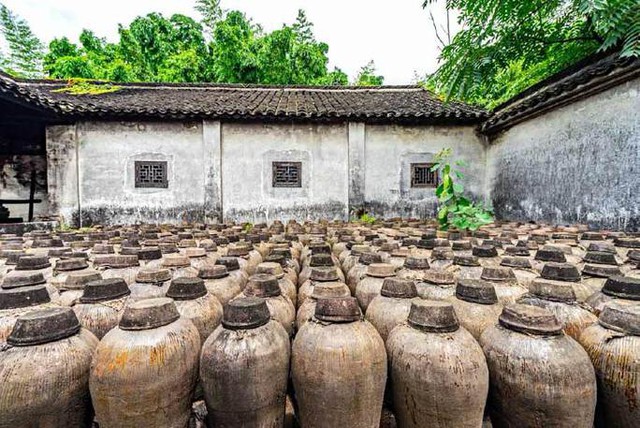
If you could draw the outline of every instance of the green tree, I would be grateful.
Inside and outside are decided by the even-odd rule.
[[[442,51],[441,56],[442,64],[431,78],[431,87],[448,98],[454,98],[489,107],[499,104],[529,86],[597,51],[620,45],[621,55],[634,56],[640,55],[640,2],[636,0],[542,0],[520,1],[484,0],[446,0],[447,9],[459,11],[459,21],[464,27]],[[426,7],[438,0],[426,0],[422,6]]]
[[[3,36],[7,46],[8,52],[2,56],[2,60],[1,64],[3,68],[11,73],[22,77],[35,78],[43,76],[43,68],[44,46],[31,30],[27,22],[16,15],[3,4],[0,2],[0,31]]]
[[[362,67],[355,80],[353,84],[360,86],[378,86],[383,85],[384,81],[384,76],[376,74],[376,68],[375,64],[372,59],[368,64]]]
[[[221,0],[196,0],[195,10],[202,16],[201,24],[202,23],[207,33],[211,36],[215,30],[217,23],[224,19],[226,12],[221,6]]]

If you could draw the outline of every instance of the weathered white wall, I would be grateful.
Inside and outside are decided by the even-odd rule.
[[[222,204],[225,219],[255,222],[294,219],[346,219],[348,215],[348,137],[347,124],[298,124],[222,123]],[[272,165],[273,161],[291,161],[302,162],[302,188],[272,188]]]
[[[621,229],[640,229],[640,79],[636,79],[608,90],[516,125],[492,140],[488,153],[487,184],[498,218],[529,220],[542,220],[557,223],[582,222],[598,227]]]
[[[411,188],[410,163],[433,162],[435,154],[443,148],[453,148],[453,158],[466,161],[469,166],[462,168],[466,176],[464,188],[478,200],[483,200],[483,191],[485,156],[485,148],[483,140],[472,127],[368,125],[365,128],[365,178],[364,189],[365,209],[379,217],[402,217],[429,218],[435,214],[437,201],[434,188]]]

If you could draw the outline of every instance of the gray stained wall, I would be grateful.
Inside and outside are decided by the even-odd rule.
[[[358,123],[311,124],[222,123],[213,121],[187,123],[153,123],[85,122],[74,125],[48,127],[47,137],[49,196],[52,211],[60,215],[70,224],[205,221],[231,220],[256,222],[295,219],[348,219],[352,210],[364,209],[379,217],[424,217],[434,215],[436,202],[433,188],[411,188],[411,164],[432,162],[436,152],[444,147],[454,147],[457,155],[474,165],[468,172],[468,188],[478,196],[482,194],[484,151],[482,140],[471,127],[387,126]],[[167,188],[137,188],[134,179],[136,161],[163,161],[167,163]],[[273,162],[298,162],[301,167],[300,187],[273,187]]]
[[[578,222],[601,228],[640,230],[640,79],[635,79],[590,97],[551,111],[516,125],[492,140],[487,155],[487,186],[498,218],[506,219],[547,221],[560,224]]]

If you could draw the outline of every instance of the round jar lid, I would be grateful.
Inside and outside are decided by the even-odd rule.
[[[482,246],[477,246],[473,247],[472,251],[472,255],[483,258],[497,257],[498,255],[496,247],[492,245],[480,245]]]
[[[209,279],[219,279],[227,277],[229,274],[225,265],[210,265],[208,266],[204,266],[200,269],[198,273],[198,277],[206,280]]]
[[[271,318],[269,310],[265,300],[258,297],[240,297],[232,300],[224,307],[222,323],[223,327],[232,330],[251,329],[259,327],[268,323]]]
[[[471,255],[456,255],[453,259],[453,264],[461,266],[475,267],[480,266],[480,264],[477,256]]]
[[[612,276],[607,279],[602,289],[602,293],[610,296],[630,300],[640,300],[640,278],[636,278],[624,276]]]
[[[4,277],[2,284],[2,289],[9,289],[21,287],[38,285],[47,283],[42,272],[25,272],[15,271],[11,272]]]
[[[571,283],[556,281],[552,281],[541,279],[534,279],[529,286],[529,293],[534,296],[542,299],[556,302],[569,303],[576,302],[577,299],[573,287]]]
[[[247,296],[262,297],[260,298],[276,297],[281,295],[281,290],[278,283],[278,280],[275,276],[267,274],[255,274],[250,277],[243,292]]]
[[[322,282],[335,281],[339,280],[339,276],[337,268],[338,267],[332,266],[330,267],[315,267],[311,268],[310,273],[310,280]]]
[[[42,304],[50,302],[50,296],[46,288],[40,284],[35,286],[28,286],[6,289],[4,288],[0,289],[0,310],[23,308]]]
[[[89,267],[89,266],[86,260],[82,258],[69,258],[67,259],[61,259],[56,262],[55,269],[57,271],[65,272],[66,271],[72,271],[85,269]]]
[[[106,279],[101,279],[87,283],[83,290],[83,294],[80,298],[80,303],[94,303],[119,299],[131,294],[130,290],[123,278],[108,278]]]
[[[385,297],[404,299],[409,299],[417,297],[417,292],[415,284],[413,281],[405,279],[393,278],[386,278],[383,282],[381,291],[381,295]]]
[[[145,269],[143,268],[137,272],[136,277],[136,283],[148,283],[152,284],[164,282],[171,280],[172,276],[171,271],[167,269],[155,268],[151,268]]]
[[[453,332],[459,329],[459,323],[453,307],[451,303],[440,301],[418,300],[412,302],[408,319],[408,324],[420,330],[428,332],[440,333]]]
[[[336,298],[321,298],[317,300],[315,311],[315,316],[318,320],[326,322],[339,323],[354,322],[362,319],[362,314],[356,298],[352,297],[338,297]]]
[[[565,263],[566,259],[565,255],[561,251],[554,249],[547,249],[541,248],[536,251],[535,260],[548,262]]]
[[[333,282],[329,282],[327,283],[319,283],[314,286],[312,292],[311,297],[315,299],[325,298],[344,297],[350,297],[350,292],[348,288],[345,284]]]
[[[505,281],[511,281],[516,279],[515,274],[511,268],[507,267],[484,267],[481,274],[481,279],[498,282]]]
[[[156,298],[141,300],[126,306],[118,327],[124,330],[146,330],[156,328],[170,324],[179,319],[180,315],[173,300],[164,296],[163,298]]]
[[[566,263],[556,263],[550,262],[545,264],[542,270],[541,275],[542,278],[554,280],[563,281],[575,282],[580,281],[581,277],[579,272],[576,266]]]
[[[177,254],[167,254],[163,256],[162,266],[166,268],[179,268],[186,267],[190,266],[190,261],[188,257],[184,255],[175,253]]]
[[[381,254],[374,253],[370,252],[372,253],[364,253],[359,256],[358,261],[360,263],[367,266],[374,263],[382,263],[382,258]]]
[[[551,312],[545,309],[534,306],[517,303],[504,307],[499,319],[499,323],[504,327],[513,331],[527,334],[540,335],[558,335],[562,334],[562,326]]]
[[[38,270],[47,268],[51,266],[48,257],[44,256],[21,256],[18,260],[15,270]]]
[[[134,267],[139,265],[138,256],[136,255],[97,255],[94,259],[94,266],[104,267],[117,269],[122,268]]]
[[[606,304],[603,309],[599,317],[599,324],[608,329],[636,336],[640,336],[640,305],[636,304],[628,304],[613,301]]]
[[[79,272],[72,272],[68,274],[64,284],[66,289],[83,289],[88,283],[99,280],[103,277],[99,272],[92,270],[87,269]]]
[[[258,265],[256,269],[256,273],[261,273],[273,275],[279,279],[284,277],[284,272],[281,265],[279,263],[269,262],[263,262]]]
[[[489,305],[496,304],[498,301],[494,285],[486,281],[479,279],[459,279],[456,286],[456,297],[461,300],[474,303]]]
[[[18,318],[7,340],[8,344],[14,346],[33,346],[61,340],[74,335],[80,331],[81,326],[75,312],[70,308],[48,308],[28,313]]]
[[[174,299],[175,300],[193,300],[205,296],[207,292],[203,279],[195,277],[178,277],[180,278],[173,279],[167,291],[166,296]]]
[[[391,264],[387,263],[373,263],[368,266],[366,271],[366,275],[373,277],[382,278],[391,277],[395,275],[395,266]]]
[[[239,263],[237,259],[232,257],[221,257],[216,260],[215,264],[217,265],[221,265],[226,267],[227,271],[232,272],[240,269],[240,267]]]
[[[593,251],[588,251],[583,258],[583,261],[586,263],[600,264],[607,265],[612,265],[617,266],[618,264],[614,254],[609,252]]]
[[[334,261],[330,254],[321,253],[319,254],[315,254],[311,255],[309,263],[309,267],[327,267],[334,266]]]
[[[594,264],[585,264],[582,271],[582,275],[603,278],[608,278],[612,276],[619,276],[623,274],[619,267],[615,266],[604,265]]]
[[[427,257],[417,256],[408,256],[405,261],[403,267],[412,270],[425,270],[430,268],[429,262]]]

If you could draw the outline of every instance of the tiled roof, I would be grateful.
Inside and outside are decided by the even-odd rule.
[[[201,118],[243,120],[263,120],[340,121],[344,120],[393,123],[442,124],[479,124],[488,115],[485,111],[457,102],[444,103],[430,92],[419,86],[341,87],[264,86],[250,85],[192,84],[118,84],[121,88],[114,92],[97,95],[77,95],[56,91],[66,86],[66,82],[56,81],[11,79],[0,75],[0,93],[6,84],[8,93],[52,111],[62,118],[145,119],[197,119]]]
[[[552,76],[521,93],[495,109],[493,113],[481,126],[481,132],[492,134],[506,129],[522,121],[605,90],[640,76],[640,58],[621,57],[618,52],[594,55]]]

